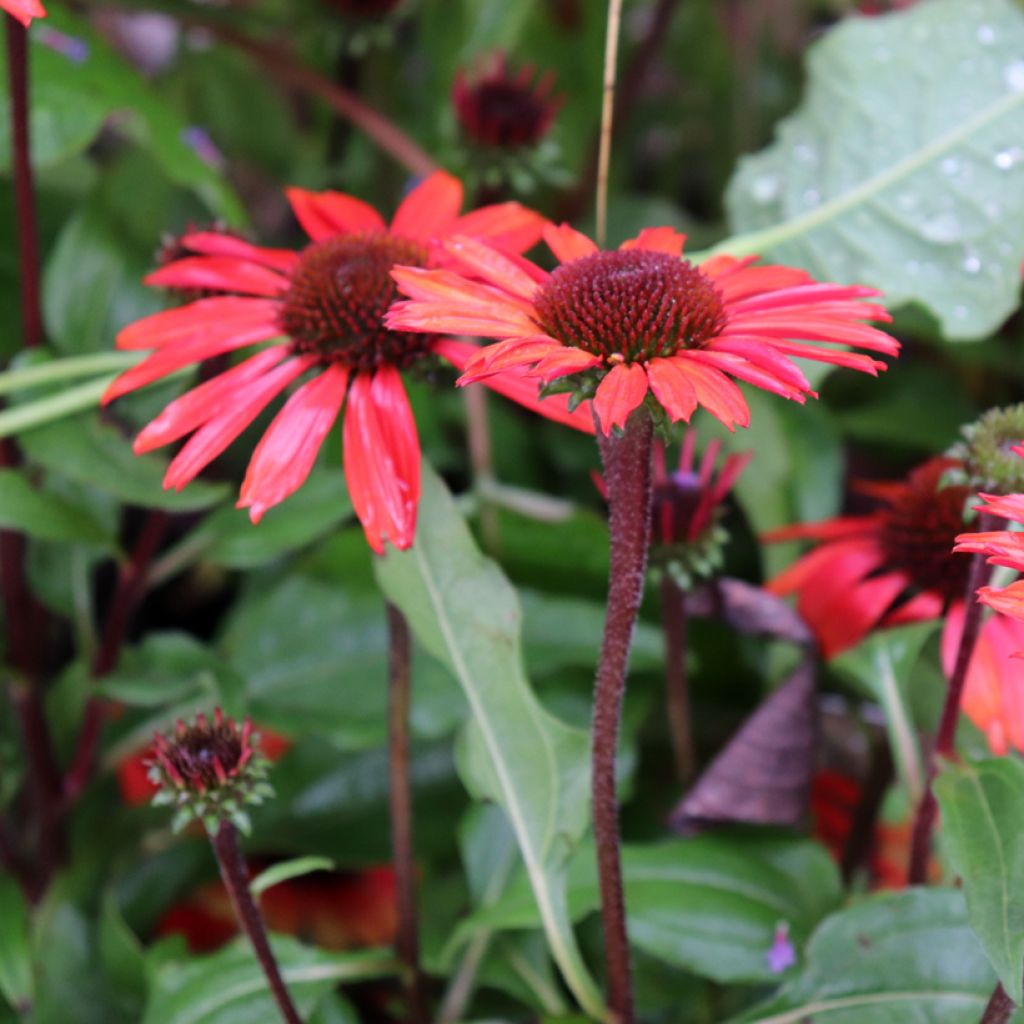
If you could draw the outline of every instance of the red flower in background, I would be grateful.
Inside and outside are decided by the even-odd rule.
[[[247,507],[254,522],[303,484],[347,397],[343,434],[345,474],[353,504],[372,549],[382,553],[385,539],[403,550],[413,542],[420,485],[419,437],[400,372],[431,355],[462,369],[477,349],[468,343],[390,330],[382,320],[396,293],[389,272],[395,263],[429,266],[444,255],[438,241],[454,233],[484,238],[497,246],[520,252],[537,241],[543,219],[516,203],[502,203],[459,216],[463,191],[457,179],[437,171],[406,196],[388,227],[373,208],[347,194],[290,189],[288,200],[313,243],[301,252],[261,248],[224,234],[200,232],[181,239],[191,255],[159,268],[146,279],[148,285],[222,293],[133,322],[118,335],[118,348],[156,351],[115,380],[103,398],[105,403],[201,361],[280,337],[236,366],[200,384],[174,401],[137,436],[135,452],[145,452],[192,435],[167,468],[164,487],[181,489],[243,432],[274,398],[308,372],[312,374],[289,398],[257,445],[241,489],[239,507]],[[518,377],[493,384],[494,389],[525,405],[537,407],[537,385]],[[542,411],[551,418],[586,429],[586,415],[571,415],[565,400]]]
[[[768,590],[781,595],[796,593],[799,611],[816,634],[827,659],[859,643],[872,630],[936,618],[956,602],[962,602],[966,590],[969,562],[952,554],[953,541],[963,526],[964,509],[971,492],[966,486],[939,487],[943,475],[960,464],[949,458],[935,458],[917,467],[904,481],[857,484],[857,489],[880,500],[882,506],[872,514],[839,517],[818,523],[792,525],[771,532],[764,537],[770,542],[809,539],[819,542],[815,548],[767,584]]]
[[[463,136],[479,145],[503,148],[513,148],[536,145],[546,135],[562,105],[562,99],[551,96],[555,78],[552,72],[536,78],[536,69],[531,65],[525,65],[515,72],[508,66],[505,56],[499,52],[484,57],[469,76],[461,69],[457,72],[452,89],[452,101]]]
[[[46,16],[45,7],[37,0],[0,0],[0,7],[28,28],[33,18],[42,18]]]
[[[503,339],[476,352],[459,383],[496,379],[525,371],[545,382],[577,374],[594,374],[599,378],[592,402],[603,432],[622,425],[651,392],[673,421],[688,419],[702,405],[730,429],[749,424],[749,409],[733,377],[802,403],[812,389],[790,357],[797,356],[877,374],[886,365],[871,356],[821,345],[849,345],[896,356],[899,343],[861,320],[890,320],[882,306],[859,301],[878,294],[874,289],[815,283],[804,271],[778,266],[755,266],[756,257],[716,256],[698,267],[680,259],[685,236],[668,227],[647,229],[615,251],[599,251],[591,240],[567,226],[547,225],[543,237],[561,264],[551,274],[524,260],[505,256],[479,240],[456,237],[444,243],[457,271],[399,267],[392,273],[408,301],[396,303],[386,319],[391,328],[431,333],[451,332]]]
[[[984,554],[989,563],[1024,572],[1024,533],[1003,530],[978,533],[964,533],[956,538],[956,552]],[[1001,589],[988,586],[978,589],[978,599],[998,611],[1015,619],[1024,620],[1024,580],[1018,580]],[[1002,497],[982,494],[983,505],[977,506],[977,510],[1024,525],[1024,494],[1014,494]],[[1024,444],[1013,450],[1018,454],[1024,455]]]

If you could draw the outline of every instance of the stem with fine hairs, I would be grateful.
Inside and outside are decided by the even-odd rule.
[[[665,649],[665,672],[666,710],[678,782],[684,787],[693,779],[695,772],[695,755],[693,747],[692,721],[687,673],[688,623],[685,594],[666,571],[660,582],[660,600]]]
[[[264,921],[250,891],[247,868],[239,846],[237,830],[230,822],[222,822],[216,834],[210,838],[225,887],[228,893],[239,925],[250,942],[283,1019],[288,1024],[302,1024],[302,1020],[290,996],[269,943]]]
[[[991,571],[984,555],[978,554],[972,557],[965,598],[966,604],[963,626],[953,672],[950,678],[923,794],[914,822],[908,873],[908,884],[923,884],[927,879],[927,869],[930,856],[932,835],[938,811],[937,802],[933,792],[933,784],[938,771],[939,759],[952,756],[955,748],[955,738],[963,693],[971,660],[981,631],[983,607],[977,599],[977,590],[986,584]],[[990,515],[981,513],[976,528],[977,532],[986,532],[993,528],[996,519]]]
[[[603,434],[598,424],[597,438],[602,458],[609,503],[610,563],[607,609],[600,658],[596,674],[592,729],[592,797],[609,1005],[618,1024],[633,1024],[634,1014],[630,959],[623,892],[616,778],[616,758],[630,645],[643,594],[650,528],[652,487],[651,464],[653,421],[643,405],[632,414],[621,433]]]
[[[396,950],[404,968],[407,1000],[407,1024],[424,1024],[427,1020],[419,956],[410,764],[411,642],[409,627],[401,611],[389,603],[387,609],[389,640],[389,708],[388,715],[389,799],[393,868],[396,880],[398,911]]]
[[[610,164],[618,45],[621,22],[622,0],[609,0],[604,64],[601,121],[597,170],[596,205],[596,241],[599,248],[603,248],[607,240],[607,216],[608,182]]]
[[[1001,983],[996,986],[978,1024],[1007,1024],[1011,1017],[1016,1007],[1005,991]]]

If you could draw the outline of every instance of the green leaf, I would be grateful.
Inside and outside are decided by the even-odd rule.
[[[520,645],[520,613],[515,593],[496,565],[481,555],[444,484],[425,463],[416,542],[408,552],[389,551],[377,564],[378,579],[387,597],[403,612],[417,637],[428,651],[451,668],[462,687],[472,712],[460,753],[460,773],[474,797],[493,800],[505,810],[517,839],[551,951],[574,995],[591,1016],[606,1017],[600,996],[581,959],[564,902],[564,874],[569,855],[587,829],[587,733],[566,726],[542,709],[525,676]]]
[[[638,948],[666,962],[720,982],[753,982],[773,979],[767,958],[777,926],[785,921],[797,946],[804,941],[821,918],[839,904],[841,889],[835,866],[823,848],[802,840],[750,840],[740,837],[709,836],[623,848],[623,867],[631,942]],[[464,929],[536,927],[536,913],[520,880],[495,906],[475,912],[463,925]],[[578,851],[569,871],[568,903],[574,921],[597,910],[600,906],[595,851],[589,844]]]
[[[814,935],[806,951],[806,964],[776,997],[734,1019],[731,1024],[861,1024],[907,1024],[910,1020],[930,1024],[977,1024],[996,982],[993,973],[966,921],[962,895],[955,891],[917,888],[898,893],[871,897],[828,918]]]
[[[885,713],[888,737],[901,782],[905,785],[912,803],[916,805],[923,792],[924,780],[921,753],[909,706],[908,687],[911,673],[925,643],[938,626],[935,622],[926,622],[873,633],[853,650],[844,653],[832,661],[832,667],[852,680],[862,692],[879,703]]]
[[[24,472],[14,469],[0,469],[0,526],[16,529],[36,539],[51,541],[78,542],[98,545],[108,549],[114,547],[114,541],[104,527],[86,508],[78,506],[58,495],[41,492],[32,486]]]
[[[22,435],[20,442],[28,460],[73,481],[97,488],[129,504],[175,511],[189,511],[208,507],[222,500],[226,493],[225,486],[194,481],[180,493],[163,490],[162,481],[166,461],[156,456],[135,456],[130,445],[114,427],[100,424],[92,414],[47,425]]]
[[[33,980],[29,939],[29,926],[28,907],[19,885],[11,875],[0,872],[0,992],[14,1010],[21,1010],[31,1005],[33,996]]]
[[[1017,144],[1024,131],[1024,14],[1008,0],[933,0],[881,18],[849,18],[809,50],[805,99],[797,111],[780,123],[773,146],[742,161],[727,194],[732,229],[749,233],[722,243],[716,250],[742,255],[753,251],[809,270],[821,279],[878,286],[892,307],[916,301],[931,310],[950,339],[980,339],[997,327],[1018,305],[1024,242],[1024,150]]]
[[[942,837],[955,868],[962,879],[967,902],[968,918],[1009,996],[1018,1004],[1024,1003],[1024,764],[1013,758],[999,758],[972,764],[946,764],[935,783],[935,794],[942,810]]]
[[[317,856],[305,856],[284,861],[276,864],[264,870],[250,882],[250,890],[254,896],[258,896],[272,887],[288,880],[318,871],[330,871],[334,869],[334,862],[329,858]]]
[[[279,1016],[268,989],[266,980],[250,947],[240,941],[212,955],[187,962],[166,964],[159,969],[142,1024],[265,1024]],[[388,952],[373,950],[334,954],[306,947],[291,939],[275,937],[272,943],[285,982],[300,1014],[308,1015],[322,998],[339,983],[369,980],[390,975],[397,969]]]

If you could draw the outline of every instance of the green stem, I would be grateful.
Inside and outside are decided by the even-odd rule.
[[[12,369],[0,374],[0,395],[38,386],[96,374],[128,369],[139,362],[143,354],[134,352],[104,352],[91,355],[56,359],[43,363]]]

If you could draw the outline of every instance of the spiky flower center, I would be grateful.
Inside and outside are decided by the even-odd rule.
[[[701,348],[725,327],[726,319],[722,297],[711,280],[694,266],[667,253],[632,250],[600,252],[563,264],[554,270],[534,300],[543,330],[569,347],[577,347],[602,357],[619,357],[628,362],[640,362],[656,357],[670,356],[683,349]]]
[[[303,253],[293,275],[279,315],[281,330],[291,338],[296,351],[359,370],[371,370],[386,364],[405,369],[428,352],[432,339],[429,335],[389,330],[383,324],[384,316],[398,293],[389,271],[397,264],[421,267],[427,265],[427,249],[418,242],[383,233],[345,235],[311,244]]]
[[[964,530],[964,506],[973,493],[967,486],[955,485],[940,487],[939,482],[948,460],[934,460],[911,475],[906,487],[892,499],[882,518],[881,538],[890,568],[906,571],[918,589],[937,591],[947,600],[962,598],[966,589],[970,559],[952,553],[955,537]]]
[[[224,719],[219,716],[211,723],[201,714],[191,726],[180,726],[172,737],[158,746],[158,757],[172,779],[187,788],[201,793],[215,788],[237,773],[251,754],[247,739],[230,719]]]
[[[1024,403],[1012,406],[990,409],[974,423],[962,428],[963,440],[951,448],[951,455],[962,460],[969,483],[977,490],[1006,494],[1024,491],[1024,459],[1014,450],[1024,443]]]

